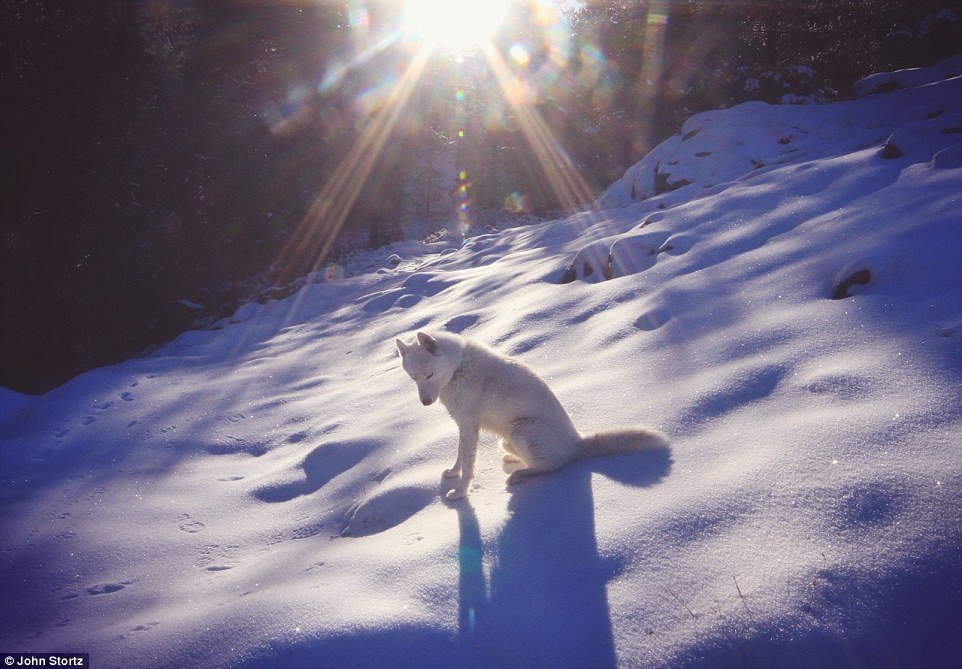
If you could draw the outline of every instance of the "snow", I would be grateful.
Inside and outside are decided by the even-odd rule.
[[[962,117],[956,103],[959,77],[962,73],[962,55],[930,67],[867,77],[855,87],[862,97],[877,88],[899,88],[898,92],[865,102],[857,101],[818,106],[800,114],[790,105],[769,105],[759,101],[742,104],[732,110],[716,110],[693,115],[684,125],[680,134],[665,141],[629,170],[600,196],[599,204],[606,207],[619,207],[677,190],[681,192],[662,201],[664,205],[713,194],[739,180],[754,178],[756,174],[788,165],[813,165],[820,159],[854,154],[868,147],[876,147],[895,131],[912,136],[911,140],[930,138],[927,143],[945,147],[960,144],[940,135],[957,135],[962,127]],[[916,151],[932,158],[929,146],[921,141]]]
[[[962,298],[962,135],[962,80],[935,69],[901,89],[835,105],[775,107],[755,103],[696,116],[600,197],[601,210],[471,238],[460,245],[402,243],[369,255],[334,277],[313,275],[289,296],[246,305],[212,329],[191,331],[149,356],[89,372],[38,398],[1,392],[0,648],[6,651],[82,651],[103,667],[500,666],[604,667],[887,666],[951,667],[962,661]],[[394,351],[394,338],[437,327],[478,338],[525,361],[549,382],[582,431],[645,423],[670,435],[671,451],[597,458],[507,489],[492,438],[483,439],[476,483],[467,501],[448,503],[441,473],[455,459],[456,427],[439,406],[423,408]],[[689,184],[656,194],[655,179]]]
[[[857,82],[854,87],[855,97],[859,98],[876,93],[897,89],[916,88],[941,79],[947,79],[962,76],[962,54],[942,60],[934,66],[926,68],[912,68],[890,72],[871,75]],[[951,22],[957,19],[946,9],[946,14],[941,17]]]

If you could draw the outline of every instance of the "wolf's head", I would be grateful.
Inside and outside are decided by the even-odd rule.
[[[402,359],[402,367],[417,384],[420,400],[426,406],[433,404],[438,398],[441,391],[450,381],[459,364],[459,356],[447,346],[451,342],[443,342],[423,332],[418,332],[413,343],[406,343],[400,339],[396,339],[396,345]]]

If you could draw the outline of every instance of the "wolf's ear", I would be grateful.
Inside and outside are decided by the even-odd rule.
[[[409,346],[402,341],[401,339],[397,338],[396,341],[396,346],[399,353],[403,357],[407,351]]]
[[[428,353],[433,354],[437,353],[437,341],[429,335],[423,332],[418,332],[417,337],[418,341],[421,345]]]

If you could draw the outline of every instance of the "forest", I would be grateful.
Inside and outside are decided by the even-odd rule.
[[[559,141],[550,158],[573,165],[583,178],[560,196],[499,87],[499,76],[479,51],[436,50],[425,59],[400,113],[390,101],[392,88],[418,54],[417,45],[398,34],[402,15],[399,1],[89,0],[51,3],[38,0],[3,0],[0,28],[0,99],[2,103],[2,335],[0,384],[26,393],[41,393],[88,369],[141,353],[261,292],[332,264],[353,248],[381,246],[413,229],[432,231],[460,221],[465,237],[491,219],[553,216],[590,206],[597,194],[695,113],[757,99],[773,104],[816,104],[850,98],[852,82],[873,72],[928,65],[962,50],[955,1],[803,0],[788,3],[763,0],[632,0],[513,4],[491,47]],[[389,136],[372,137],[389,114],[398,114]]]

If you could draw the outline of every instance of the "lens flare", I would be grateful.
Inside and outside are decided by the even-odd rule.
[[[530,212],[530,197],[526,194],[515,191],[508,195],[505,199],[504,208],[513,214],[520,214]]]
[[[510,55],[517,64],[523,67],[527,66],[529,64],[531,59],[529,53],[522,44],[514,44],[509,51]]]

